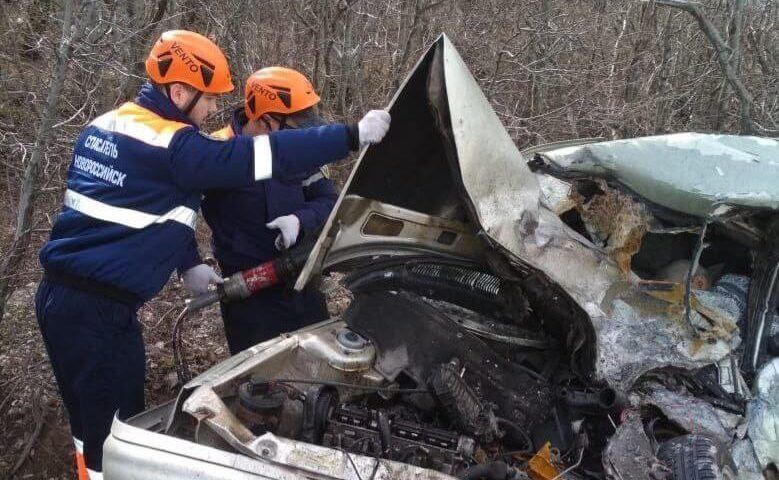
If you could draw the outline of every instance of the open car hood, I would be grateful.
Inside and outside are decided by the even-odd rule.
[[[480,234],[493,243],[517,247],[515,226],[533,221],[539,200],[538,183],[457,51],[446,36],[442,35],[419,60],[390,103],[392,126],[382,143],[367,148],[358,160],[331,214],[295,287],[302,288],[314,272],[338,263],[369,255],[435,253],[459,257],[480,258],[486,243],[475,239]],[[359,236],[345,234],[348,225],[363,221]],[[366,219],[354,211],[375,208],[375,215]]]
[[[433,254],[485,263],[502,279],[520,284],[533,309],[554,336],[565,340],[570,362],[619,388],[626,388],[646,371],[665,366],[696,368],[719,360],[732,349],[734,324],[730,318],[720,319],[727,325],[701,337],[664,302],[643,291],[634,274],[621,270],[610,256],[562,222],[548,198],[568,196],[566,185],[550,176],[532,172],[453,45],[443,34],[420,59],[389,105],[393,123],[384,141],[363,151],[294,288],[302,289],[308,280],[323,269],[342,269],[356,262],[370,262],[380,256]]]

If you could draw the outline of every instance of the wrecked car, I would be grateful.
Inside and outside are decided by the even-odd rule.
[[[319,272],[341,272],[354,300],[340,317],[264,342],[215,366],[185,384],[175,400],[125,421],[116,419],[104,447],[105,479],[193,478],[206,479],[397,479],[722,478],[759,477],[776,462],[779,373],[776,348],[777,209],[779,200],[779,144],[773,140],[747,137],[683,134],[608,142],[571,142],[519,152],[451,42],[443,35],[421,58],[392,101],[393,126],[385,140],[362,154],[295,285],[298,289]]]

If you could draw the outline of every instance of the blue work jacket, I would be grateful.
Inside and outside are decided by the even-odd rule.
[[[333,125],[302,130],[287,130],[253,138],[239,134],[228,140],[217,139],[203,133],[162,93],[147,82],[141,89],[137,98],[93,120],[77,138],[68,172],[64,206],[56,219],[49,240],[42,248],[39,258],[46,271],[73,276],[127,292],[144,301],[158,293],[176,269],[184,271],[200,262],[194,236],[194,226],[203,191],[212,188],[240,188],[268,178],[298,178],[301,172],[309,172],[345,156],[356,143],[352,131],[345,125]]]
[[[333,184],[325,175],[323,169],[314,169],[286,179],[270,179],[233,189],[214,189],[206,191],[202,203],[202,212],[212,232],[215,256],[226,274],[252,267],[279,255],[274,242],[280,230],[267,228],[266,224],[279,216],[294,214],[300,221],[301,227],[298,242],[307,236],[313,236],[327,219],[338,197]],[[229,126],[211,134],[216,137],[228,139],[242,133],[241,116],[235,113]]]

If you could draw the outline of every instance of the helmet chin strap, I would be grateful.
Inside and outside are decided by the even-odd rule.
[[[282,116],[280,119],[273,116],[269,114],[266,115],[271,118],[277,122],[278,126],[277,130],[282,130],[290,128],[286,123],[286,116]],[[259,118],[266,126],[269,132],[272,132],[273,130],[271,123],[265,118],[265,114]]]
[[[199,90],[197,90],[195,94],[185,108],[182,110],[184,114],[188,116],[202,96],[203,92]]]
[[[269,121],[263,116],[262,116],[258,119],[264,123],[269,133],[273,131],[272,127]]]
[[[187,105],[184,109],[180,109],[184,115],[189,116],[189,115],[203,94],[203,92],[197,89],[195,94]],[[173,103],[171,92],[171,85],[173,85],[169,83],[163,85],[167,96]]]

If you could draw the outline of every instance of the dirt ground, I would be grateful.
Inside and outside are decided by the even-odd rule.
[[[0,324],[0,449],[0,479],[29,479],[62,480],[75,478],[72,460],[74,451],[66,416],[40,335],[35,317],[33,299],[38,283],[32,282],[14,292],[4,320]],[[186,297],[182,284],[173,278],[158,297],[144,306],[139,312],[146,348],[146,375],[145,392],[147,406],[153,406],[174,397],[178,388],[172,351],[171,334],[173,323]],[[213,306],[203,310],[189,320],[183,334],[186,354],[192,373],[199,373],[229,356],[218,306]],[[323,284],[328,296],[328,304],[332,314],[338,314],[349,304],[349,292],[337,287],[337,282],[329,278]],[[199,230],[198,234],[202,252],[206,253],[208,232]]]

